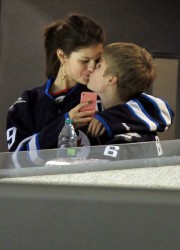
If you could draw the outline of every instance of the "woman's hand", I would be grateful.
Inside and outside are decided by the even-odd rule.
[[[98,120],[99,119],[94,118],[90,121],[90,123],[88,127],[88,133],[91,134],[92,137],[102,136],[106,130],[102,123]]]
[[[91,120],[92,120],[95,113],[95,110],[87,111],[80,111],[80,109],[88,105],[89,104],[88,100],[87,102],[81,103],[79,104],[74,108],[69,111],[69,118],[73,120],[73,125],[74,123],[75,128],[79,128],[83,126],[88,125]]]

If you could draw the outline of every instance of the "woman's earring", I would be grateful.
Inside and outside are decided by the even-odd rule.
[[[62,80],[65,80],[66,76],[66,72],[62,77]]]
[[[64,80],[65,80],[66,76],[66,72],[63,72],[63,66],[61,67],[61,71],[62,75],[61,73],[61,79]]]

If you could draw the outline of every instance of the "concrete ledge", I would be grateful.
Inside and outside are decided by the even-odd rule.
[[[156,167],[129,169],[115,170],[84,173],[70,174],[48,175],[27,177],[7,178],[1,179],[0,182],[33,183],[45,184],[72,185],[84,185],[107,186],[120,186],[153,188],[180,189],[180,166],[164,166],[162,167]]]

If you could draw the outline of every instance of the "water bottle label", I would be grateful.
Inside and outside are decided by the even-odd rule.
[[[74,148],[67,148],[67,156],[71,157],[76,156],[76,149]]]

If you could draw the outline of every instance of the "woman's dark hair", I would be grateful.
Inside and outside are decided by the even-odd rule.
[[[44,34],[45,42],[44,42],[46,53],[46,75],[49,79],[49,77],[56,77],[60,66],[60,62],[58,58],[56,53],[57,49],[61,49],[66,56],[70,56],[71,53],[85,47],[102,43],[104,45],[104,33],[102,27],[96,23],[89,17],[83,15],[75,14],[69,16],[66,20],[53,22],[44,29]]]

